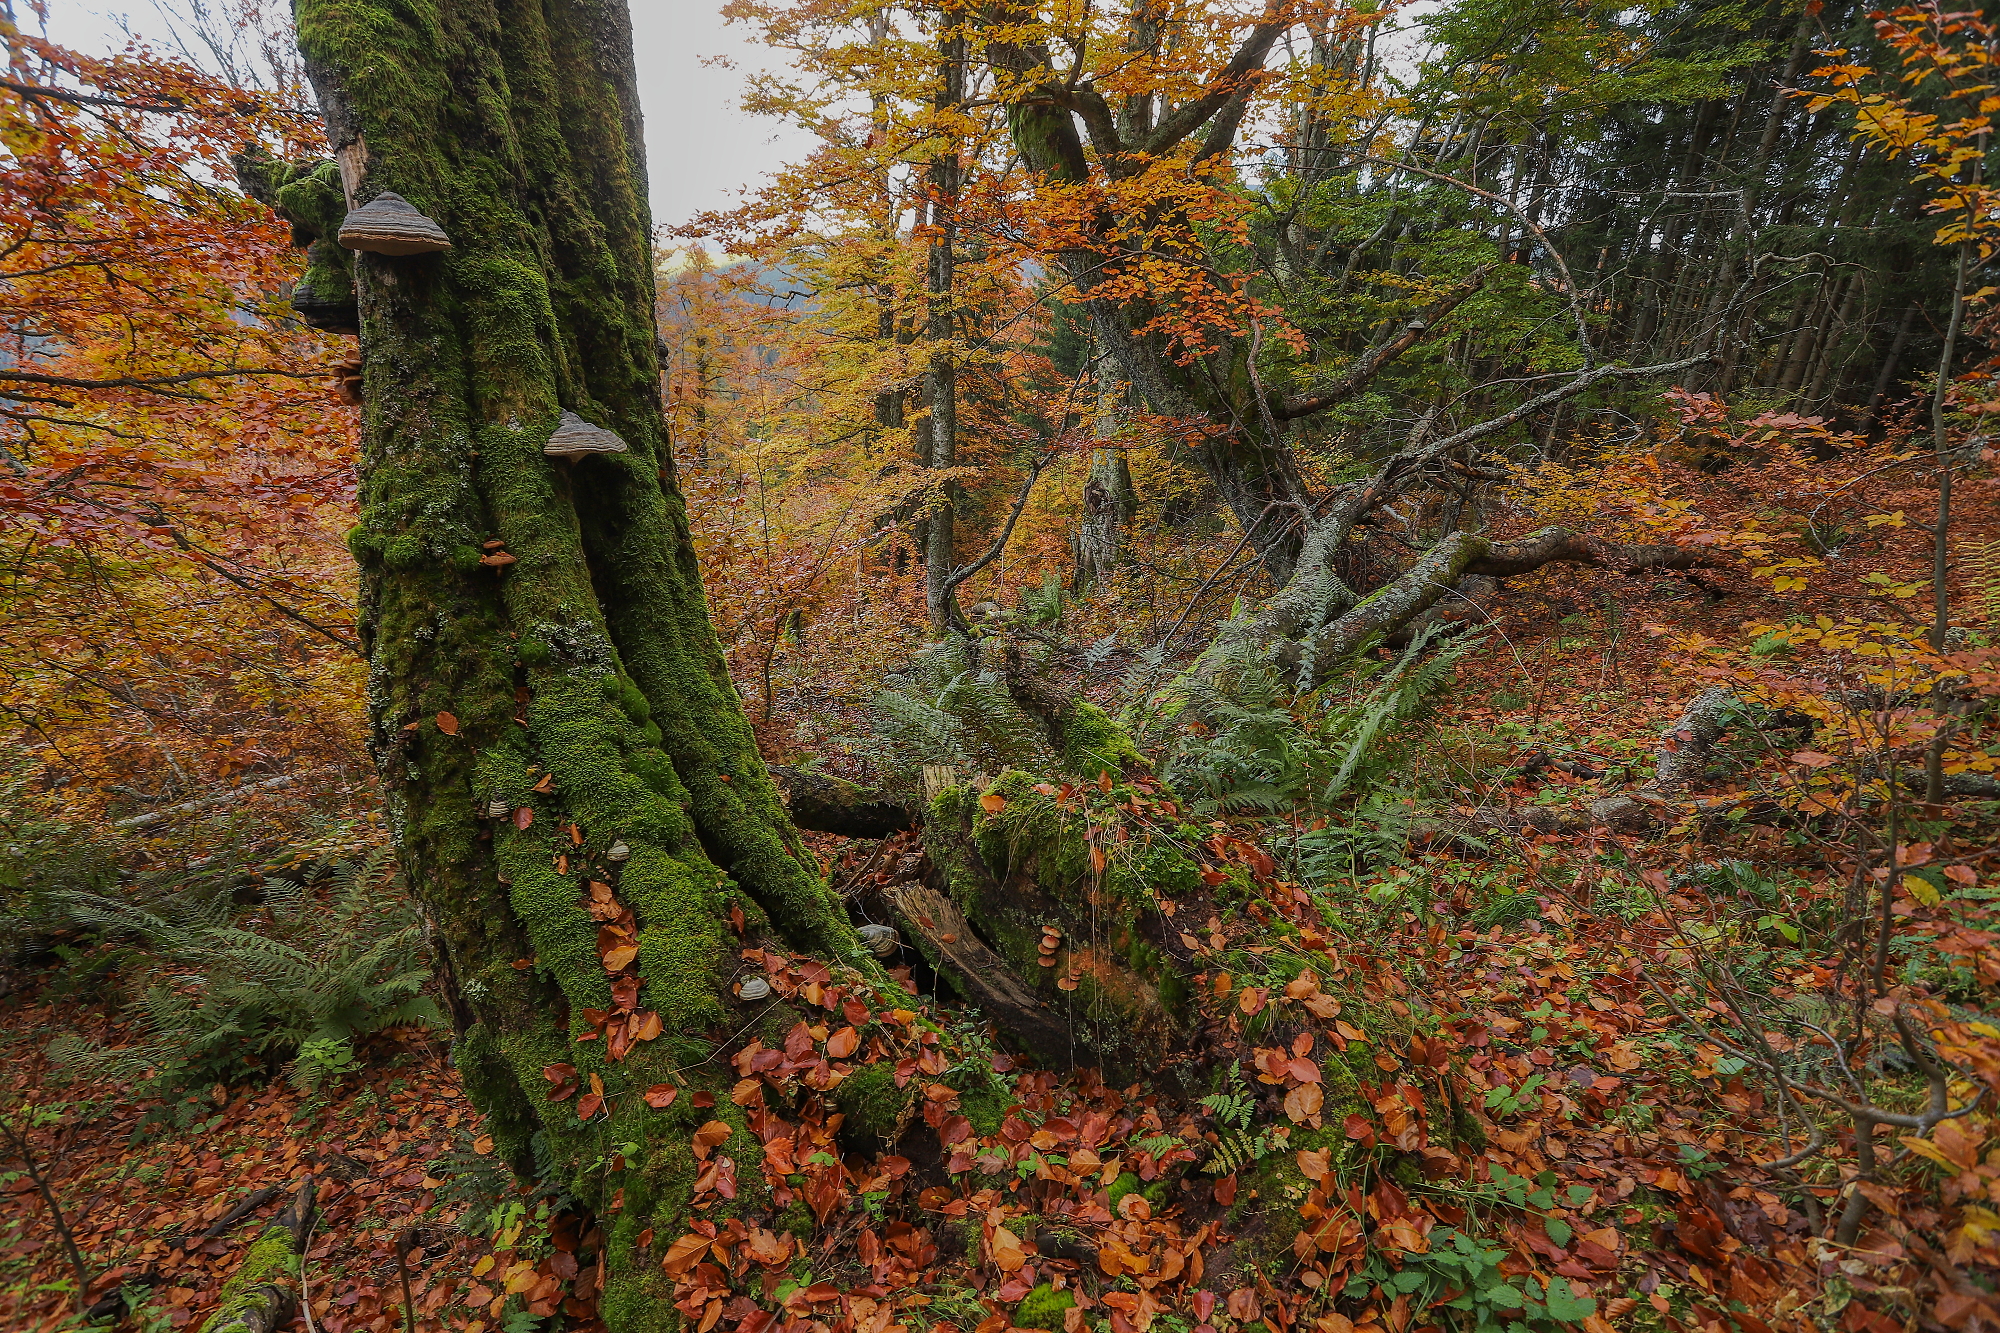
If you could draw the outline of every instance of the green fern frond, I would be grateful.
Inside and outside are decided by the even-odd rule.
[[[237,925],[217,911],[228,899],[198,894],[181,903],[169,895],[140,905],[97,895],[69,894],[64,907],[73,924],[97,933],[142,939],[158,973],[133,1004],[149,1039],[139,1047],[99,1048],[73,1038],[52,1043],[49,1054],[67,1064],[130,1078],[153,1093],[235,1079],[247,1070],[246,1052],[264,1059],[292,1059],[300,1086],[316,1087],[347,1066],[337,1054],[384,1027],[416,1021],[441,1024],[443,1018],[422,991],[429,981],[428,969],[410,964],[423,938],[415,906],[396,886],[394,861],[384,848],[355,862],[331,867],[316,893],[290,880],[268,881],[264,913]],[[318,1055],[298,1055],[313,1042]]]

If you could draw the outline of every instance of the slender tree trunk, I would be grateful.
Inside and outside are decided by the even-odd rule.
[[[1719,352],[1722,359],[1714,377],[1717,389],[1726,395],[1734,386],[1741,338],[1730,336],[1734,327],[1725,327],[1731,301],[1735,298],[1739,267],[1750,263],[1760,229],[1759,212],[1765,194],[1770,164],[1792,100],[1790,92],[1808,54],[1816,17],[1815,11],[1802,8],[1796,23],[1788,59],[1776,83],[1760,137],[1746,168],[1736,228],[1723,249],[1721,263],[1711,281],[1697,344]],[[1742,303],[1745,315],[1756,304],[1754,293]],[[1750,81],[1746,81],[1745,98],[1747,102]],[[1739,102],[1739,117],[1745,105]]]
[[[728,984],[740,961],[733,911],[750,935],[869,965],[842,910],[803,853],[762,762],[710,624],[659,398],[650,226],[628,22],[622,0],[486,0],[443,7],[426,0],[295,0],[298,36],[353,201],[396,191],[441,226],[453,244],[443,254],[356,256],[366,404],[360,465],[363,513],[350,541],[359,562],[371,736],[405,872],[430,917],[457,1030],[454,1056],[504,1158],[525,1175],[541,1169],[603,1223],[604,1317],[613,1330],[657,1325],[669,1288],[640,1234],[679,1235],[695,1177],[690,1131],[712,1117],[748,1130],[726,1093],[733,1071],[710,1055],[747,1017]],[[618,434],[628,450],[565,461],[543,452],[564,409]],[[662,1081],[722,1092],[714,1108],[650,1109],[639,1091]],[[609,1175],[615,1144],[637,1142],[644,1168]],[[754,1194],[762,1174],[747,1168],[739,1179]]]
[[[1872,389],[1865,417],[1865,428],[1872,428],[1892,384],[1909,336],[1919,312],[1918,303],[1913,301],[1905,308]]]
[[[1076,557],[1075,589],[1081,595],[1108,583],[1123,553],[1127,530],[1136,512],[1136,497],[1125,448],[1109,443],[1093,451],[1084,493],[1084,508],[1075,543]],[[1098,362],[1099,389],[1097,438],[1113,442],[1122,426],[1126,389],[1108,357]]]
[[[931,220],[927,266],[928,302],[927,336],[933,343],[926,375],[929,421],[927,465],[936,470],[956,467],[957,421],[955,275],[955,226],[960,178],[957,138],[947,136],[947,143],[933,159],[928,170]],[[960,621],[950,578],[956,567],[955,507],[961,488],[947,481],[929,512],[926,539],[926,600],[933,632],[944,633]],[[940,43],[940,85],[935,104],[940,114],[955,114],[964,98],[966,63],[965,38],[951,27],[952,18],[948,13],[940,20],[948,26]]]

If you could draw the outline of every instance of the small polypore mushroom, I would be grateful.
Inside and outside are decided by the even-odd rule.
[[[357,359],[349,358],[334,366],[335,381],[332,387],[337,400],[348,405],[360,405],[363,401],[362,363]]]
[[[892,927],[878,924],[862,925],[857,932],[864,946],[875,956],[885,958],[895,955],[901,944],[899,933]]]
[[[623,453],[629,451],[626,442],[613,432],[593,424],[565,408],[560,414],[558,424],[544,448],[544,454],[556,457],[575,458],[596,454]]]
[[[605,854],[605,860],[617,863],[627,861],[631,854],[631,849],[623,840],[613,841]]]
[[[395,192],[384,192],[368,203],[347,213],[338,235],[339,243],[347,249],[392,256],[404,256],[442,251],[451,247],[451,241],[440,226]]]
[[[740,985],[739,994],[743,1001],[753,1001],[765,999],[771,994],[771,987],[764,978],[754,976],[745,979]]]

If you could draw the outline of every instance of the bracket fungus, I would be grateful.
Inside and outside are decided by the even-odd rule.
[[[452,243],[441,227],[395,192],[385,192],[368,203],[347,213],[338,235],[339,244],[349,249],[391,256],[404,256],[435,252],[451,248]]]
[[[561,413],[557,426],[544,448],[545,455],[567,458],[578,458],[595,454],[623,453],[629,451],[626,442],[614,432],[592,424],[566,408]]]
[[[891,926],[871,924],[860,926],[857,932],[866,948],[876,957],[885,958],[892,957],[898,952],[901,943],[899,933]]]

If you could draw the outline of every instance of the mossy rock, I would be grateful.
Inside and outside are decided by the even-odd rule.
[[[840,1083],[834,1094],[835,1103],[844,1116],[842,1135],[856,1151],[876,1151],[896,1140],[910,1109],[918,1098],[917,1082],[913,1080],[901,1088],[896,1087],[894,1066],[878,1065],[858,1070]]]
[[[1069,1291],[1058,1291],[1045,1281],[1031,1290],[1018,1304],[1012,1316],[1013,1326],[1023,1328],[1036,1328],[1055,1333],[1064,1327],[1064,1312],[1075,1306],[1075,1299]]]
[[[961,1094],[960,1109],[981,1136],[998,1134],[1012,1101],[1009,1097],[991,1088],[979,1088]]]

